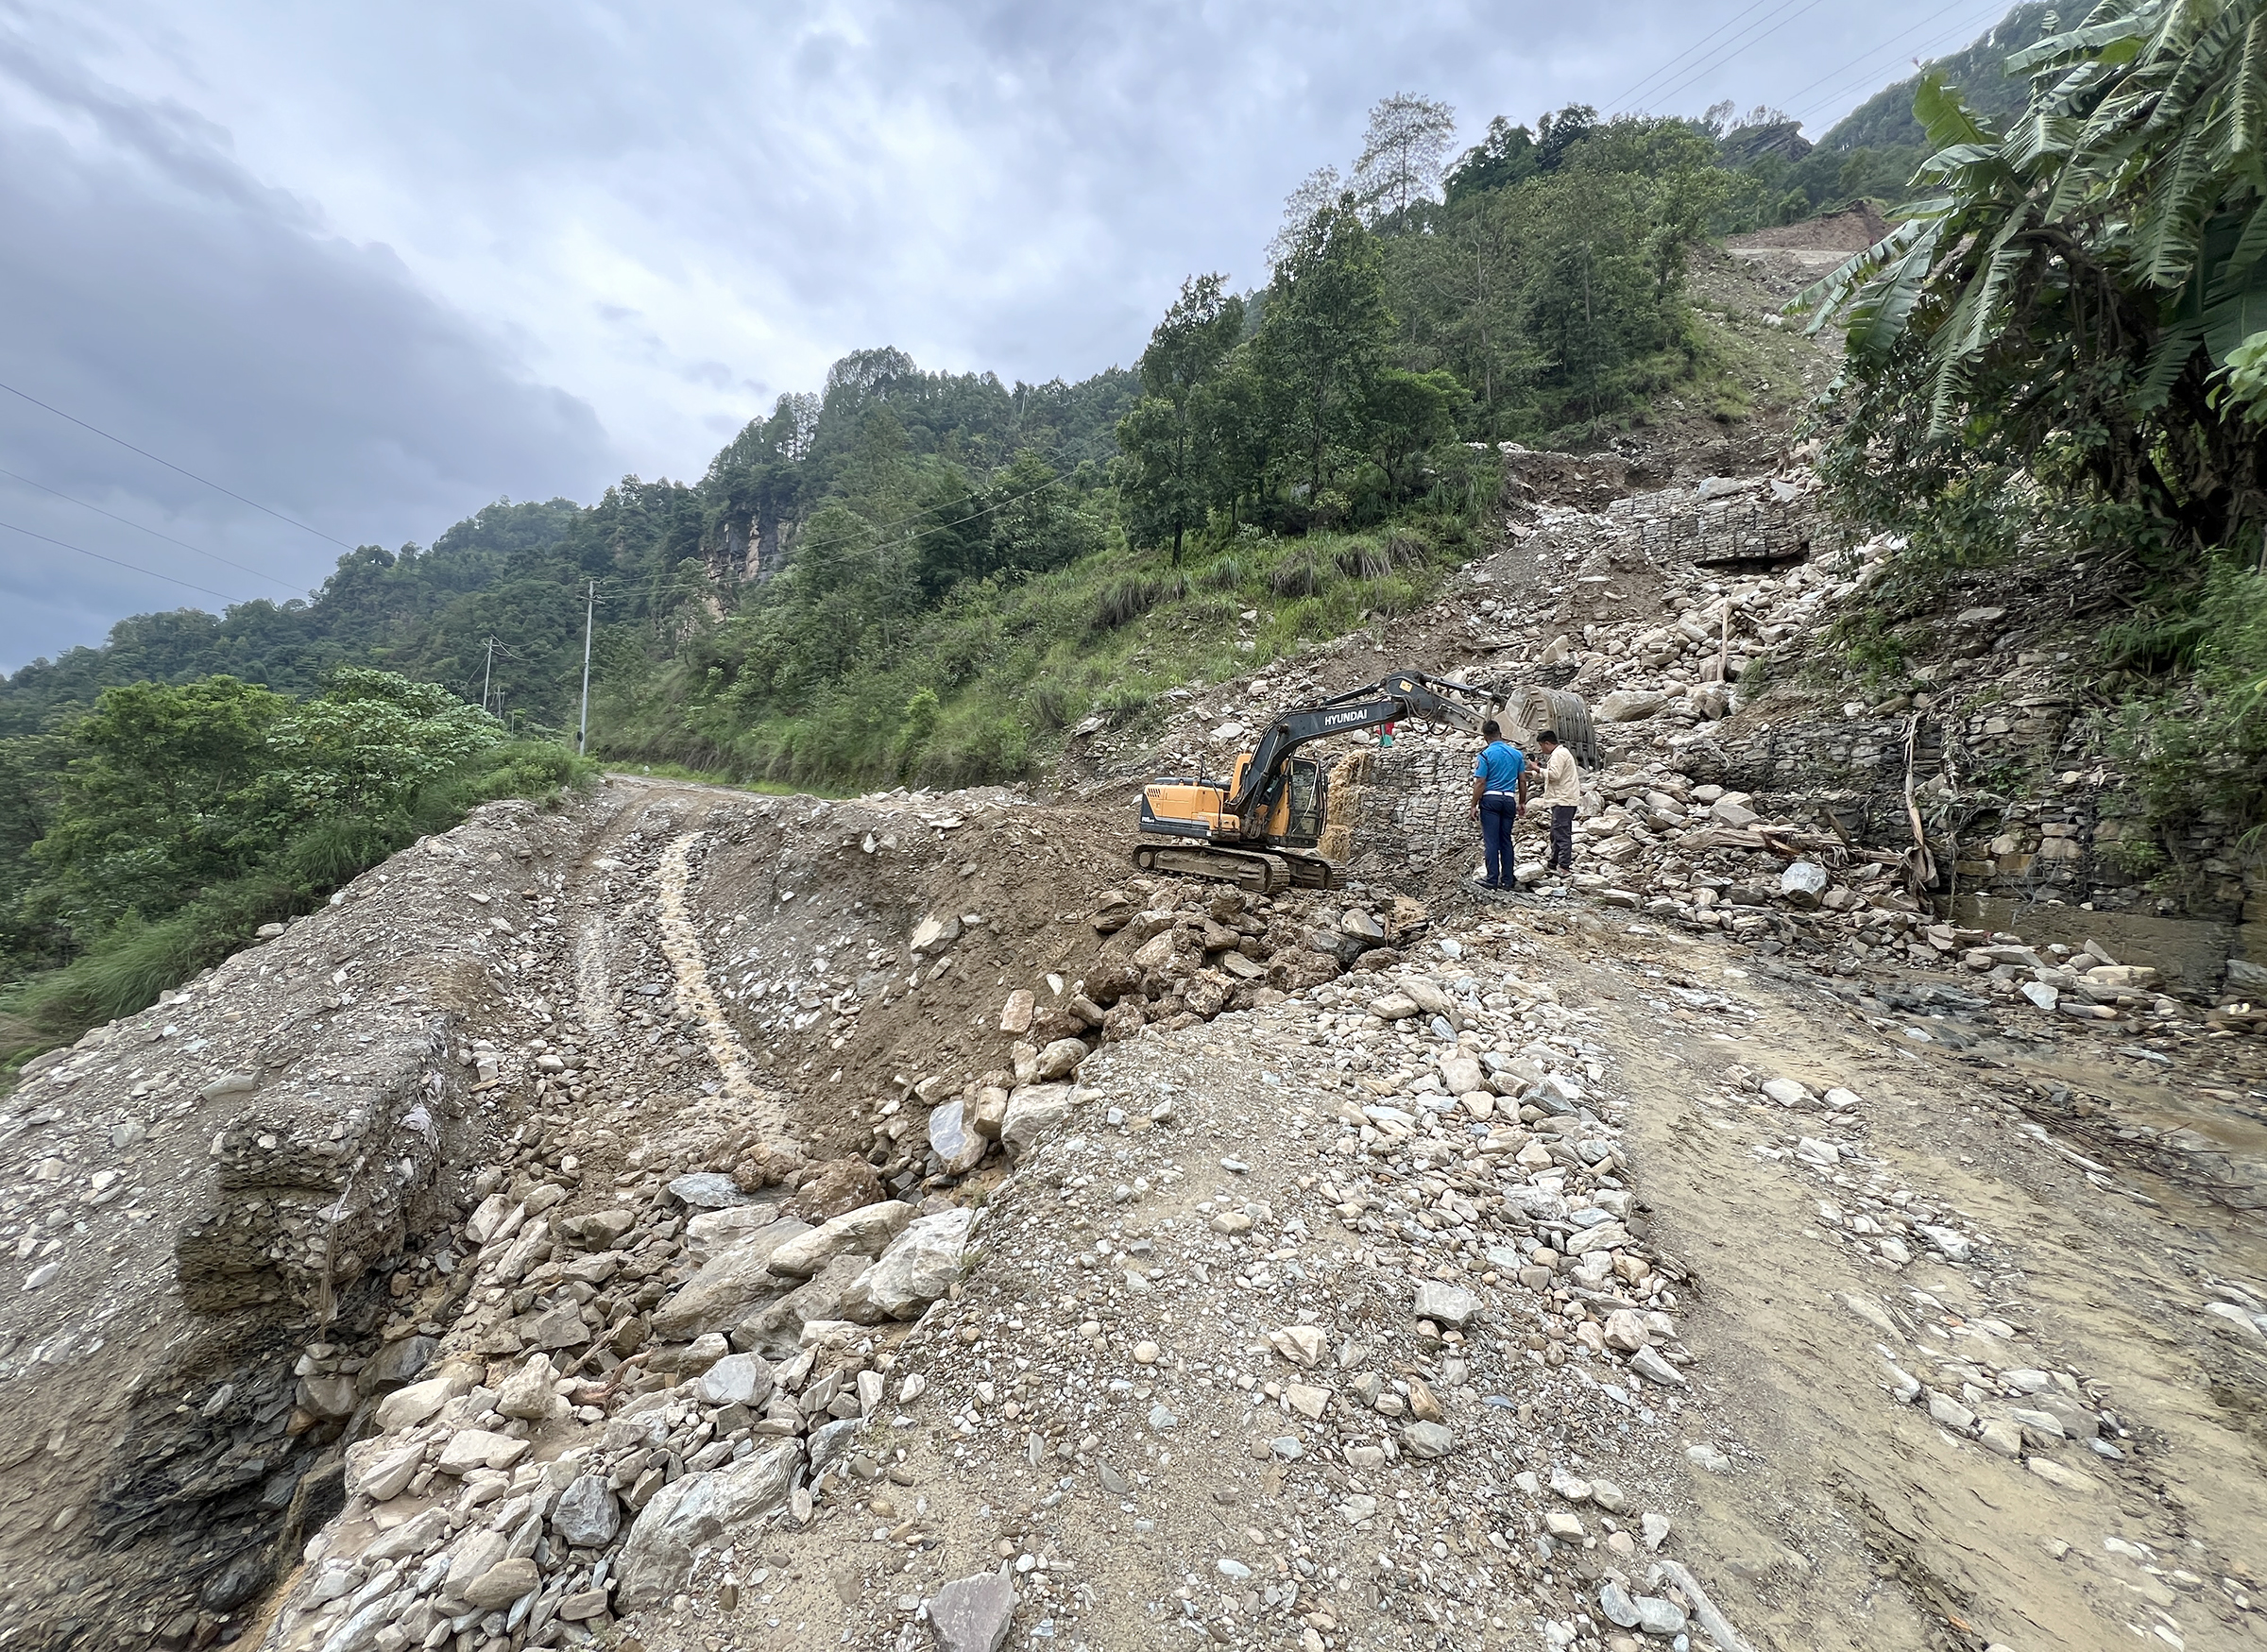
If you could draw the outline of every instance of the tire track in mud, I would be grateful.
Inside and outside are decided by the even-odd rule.
[[[791,1146],[794,1139],[788,1121],[786,1096],[756,1083],[746,1050],[726,1016],[709,982],[704,949],[688,911],[692,851],[706,833],[696,829],[676,837],[663,853],[655,871],[658,929],[662,948],[671,964],[679,999],[694,1012],[704,1046],[720,1074],[725,1097],[744,1110],[746,1120],[760,1129],[768,1146]]]

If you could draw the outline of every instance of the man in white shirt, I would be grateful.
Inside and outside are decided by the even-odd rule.
[[[1580,797],[1580,775],[1573,754],[1559,742],[1555,731],[1545,729],[1536,736],[1543,779],[1543,802],[1549,811],[1550,830],[1549,870],[1564,873],[1572,871],[1573,826]]]

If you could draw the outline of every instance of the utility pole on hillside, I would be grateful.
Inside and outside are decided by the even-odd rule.
[[[594,618],[595,589],[596,582],[594,578],[589,580],[587,597],[586,643],[583,670],[580,722],[578,731],[578,756],[584,755],[587,747],[588,695],[592,625]]]
[[[496,640],[492,634],[486,639],[486,650],[484,670],[482,708],[485,712],[488,707],[493,657]]]

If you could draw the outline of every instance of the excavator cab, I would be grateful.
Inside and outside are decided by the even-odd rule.
[[[1327,797],[1327,779],[1319,762],[1308,758],[1291,758],[1282,793],[1265,820],[1269,843],[1290,847],[1312,848],[1321,838]],[[1248,757],[1239,761],[1237,780],[1241,782],[1244,765],[1251,760]]]
[[[1144,788],[1140,804],[1139,829],[1144,835],[1160,835],[1207,841],[1222,830],[1235,828],[1237,818],[1225,810],[1231,784],[1226,780],[1186,775],[1172,775],[1156,777]]]

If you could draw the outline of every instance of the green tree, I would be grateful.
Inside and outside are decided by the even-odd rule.
[[[1537,169],[1546,173],[1557,170],[1575,147],[1590,136],[1597,125],[1597,111],[1589,105],[1569,105],[1555,113],[1545,113],[1539,122],[1535,154]]]
[[[1365,447],[1360,420],[1384,356],[1392,325],[1385,296],[1384,257],[1378,240],[1363,225],[1352,192],[1314,213],[1272,275],[1254,350],[1281,454],[1302,476],[1311,508],[1348,453]]]
[[[264,741],[273,768],[264,792],[282,804],[286,814],[302,820],[355,814],[382,817],[401,811],[419,788],[503,740],[497,720],[435,684],[414,682],[391,673],[342,667],[322,696],[275,714]]]
[[[1154,544],[1169,534],[1174,562],[1180,562],[1185,530],[1203,521],[1216,485],[1205,445],[1208,392],[1244,331],[1244,306],[1240,298],[1225,291],[1225,278],[1218,273],[1189,277],[1153,333],[1137,365],[1145,395],[1118,423],[1117,437],[1124,457],[1120,484],[1133,511],[1135,538]]]
[[[1375,218],[1393,218],[1433,196],[1456,127],[1455,111],[1449,104],[1399,91],[1371,109],[1363,147],[1355,166],[1355,189],[1365,210]]]
[[[2267,49],[2267,0],[2108,0],[2081,27],[2052,36],[2008,60],[2032,84],[2029,105],[2005,134],[1986,127],[1949,87],[1924,78],[1914,106],[1935,149],[1918,179],[1935,192],[1888,238],[1812,290],[1817,323],[1844,315],[1859,414],[1845,442],[1883,445],[1869,464],[1895,488],[1933,493],[1977,466],[2020,465],[2082,482],[2107,502],[2134,508],[2189,548],[2224,544],[2267,513],[2257,434],[2214,404],[2214,380],[2249,336],[2267,328],[2267,100],[2258,65]]]
[[[1445,196],[1452,207],[1468,197],[1508,188],[1535,175],[1538,170],[1534,135],[1524,126],[1512,125],[1505,116],[1492,117],[1482,142],[1462,154],[1445,177]]]
[[[1411,490],[1422,456],[1456,435],[1458,414],[1471,402],[1471,393],[1449,372],[1439,368],[1422,375],[1387,367],[1372,382],[1363,413],[1371,445],[1370,451],[1384,474],[1389,497],[1399,497]]]
[[[269,733],[294,704],[288,698],[224,675],[182,685],[145,683],[106,689],[91,712],[69,730],[76,753],[62,777],[49,827],[32,851],[44,871],[33,903],[84,938],[128,911],[168,910],[195,886],[237,874],[258,852],[246,837],[254,814],[242,794],[247,783],[267,770]]]

